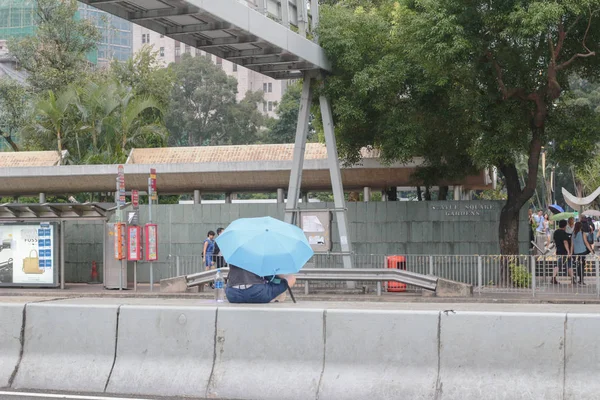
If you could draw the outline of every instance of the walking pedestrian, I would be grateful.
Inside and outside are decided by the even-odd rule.
[[[584,279],[584,274],[586,255],[592,253],[593,253],[593,248],[588,239],[588,232],[584,232],[584,225],[581,221],[574,224],[574,231],[572,237],[572,254],[574,254],[574,259],[576,266],[577,275],[579,278],[579,283],[585,286]],[[585,229],[589,231],[589,227],[586,222]]]
[[[213,259],[214,246],[214,242],[215,232],[211,230],[208,232],[207,237],[204,241],[203,250],[204,265],[207,270],[211,269],[214,264]]]
[[[555,231],[553,236],[556,248],[557,266],[554,268],[552,280],[552,284],[558,284],[557,277],[559,269],[563,271],[567,269],[568,276],[570,276],[573,282],[573,270],[572,270],[570,257],[571,253],[571,241],[570,236],[566,233],[567,221],[562,219],[559,223],[559,228]]]
[[[528,213],[529,233],[529,247],[533,249],[533,244],[535,239],[534,236],[534,232],[536,228],[536,224],[534,218],[533,211],[530,207],[530,209],[528,209]]]
[[[552,240],[551,236],[550,225],[549,215],[545,213],[544,218],[544,223],[543,221],[544,227],[544,232],[546,236],[546,243],[544,247],[549,248]]]

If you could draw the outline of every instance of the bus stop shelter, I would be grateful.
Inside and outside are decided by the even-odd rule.
[[[0,287],[55,287],[59,285],[61,289],[65,289],[65,225],[67,221],[101,221],[108,222],[113,213],[118,209],[115,203],[66,203],[20,204],[0,204]]]

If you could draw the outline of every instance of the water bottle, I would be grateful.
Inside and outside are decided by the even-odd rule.
[[[215,301],[218,302],[224,302],[225,300],[225,282],[220,270],[218,268],[215,276],[214,283]]]

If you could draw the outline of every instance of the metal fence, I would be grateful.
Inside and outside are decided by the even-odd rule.
[[[497,293],[531,296],[600,296],[600,257],[595,255],[585,257],[571,256],[535,256],[517,255],[513,256],[495,255],[408,255],[404,256],[366,255],[353,254],[352,259],[354,268],[398,268],[413,272],[466,283],[473,285],[476,296]],[[167,271],[161,271],[161,276],[173,276],[187,275],[204,271],[202,256],[174,256],[166,265]],[[343,254],[315,254],[307,264],[306,268],[343,268]],[[310,291],[338,291],[349,290],[345,282],[327,282],[310,282]],[[394,283],[384,284],[384,290],[391,292],[418,292],[421,288]],[[376,283],[361,280],[350,290],[368,292],[375,292]],[[299,282],[297,286],[305,288],[308,293],[308,282]],[[215,259],[215,266],[221,265],[225,261]]]

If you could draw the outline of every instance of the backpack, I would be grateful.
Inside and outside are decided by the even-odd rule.
[[[594,235],[593,231],[591,231],[587,233],[587,240],[589,244],[593,245],[594,241]]]

